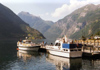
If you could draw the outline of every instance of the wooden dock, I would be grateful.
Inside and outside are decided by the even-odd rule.
[[[84,40],[86,41],[80,40],[75,40],[74,42],[76,43],[83,44],[82,51],[84,55],[89,56],[100,55],[100,40]]]

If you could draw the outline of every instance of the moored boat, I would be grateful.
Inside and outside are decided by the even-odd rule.
[[[21,50],[34,51],[38,51],[40,47],[40,46],[34,43],[30,40],[26,39],[27,40],[22,40],[21,42],[21,40],[17,42],[18,49]]]
[[[72,42],[68,42],[66,39],[66,37],[63,39],[56,40],[54,45],[47,45],[46,48],[49,52],[50,54],[58,56],[71,58],[82,57],[82,51],[81,48],[82,50],[82,45],[81,44],[77,44],[73,43],[73,40]]]

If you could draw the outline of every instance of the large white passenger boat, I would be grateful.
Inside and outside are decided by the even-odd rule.
[[[47,45],[46,48],[49,52],[50,54],[59,56],[64,57],[73,58],[78,57],[82,57],[82,53],[81,48],[82,50],[82,45],[80,44],[74,44],[72,40],[72,42],[66,42],[69,41],[65,39],[67,39],[66,36],[62,39],[56,40],[54,45]]]
[[[31,51],[38,51],[40,47],[41,46],[37,45],[30,40],[26,40],[28,39],[20,41],[17,42],[18,50],[22,50]]]

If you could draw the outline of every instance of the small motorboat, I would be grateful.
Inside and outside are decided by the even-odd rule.
[[[38,51],[40,47],[41,46],[34,43],[30,40],[26,39],[27,40],[21,40],[17,42],[18,50],[22,50],[31,51]]]

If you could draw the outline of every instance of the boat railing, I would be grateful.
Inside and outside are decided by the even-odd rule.
[[[55,48],[50,45],[46,45],[46,48],[50,49],[54,49]]]
[[[26,42],[19,42],[18,40],[17,45],[18,47],[19,45],[22,46],[38,46],[40,44],[36,44],[31,42],[30,43]]]

